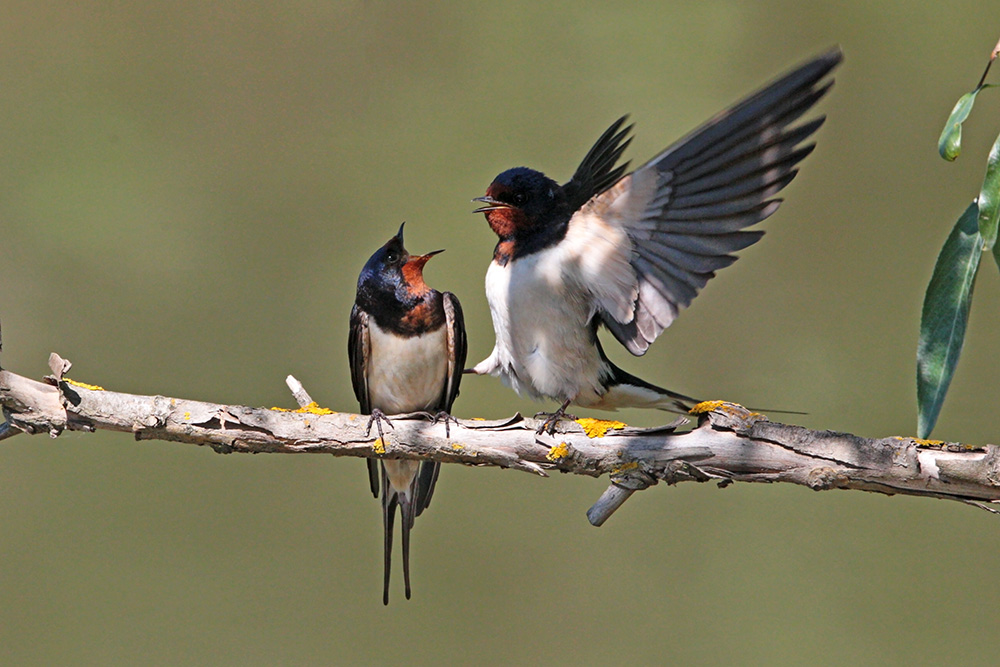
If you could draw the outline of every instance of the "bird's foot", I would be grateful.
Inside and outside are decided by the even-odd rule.
[[[540,412],[535,414],[536,419],[543,417],[546,418],[536,431],[537,435],[546,432],[550,435],[554,435],[556,427],[559,421],[564,418],[572,420],[577,418],[573,415],[566,413],[566,409],[571,401],[567,400],[555,412],[551,413]]]
[[[370,435],[371,430],[373,425],[375,425],[379,438],[384,441],[384,435],[382,427],[383,422],[388,426],[394,430],[392,423],[380,409],[376,408],[371,411],[370,419],[367,424],[366,432],[366,436]]]
[[[433,424],[444,423],[446,430],[446,438],[450,438],[450,423],[454,423],[457,427],[459,423],[457,419],[446,411],[442,410],[433,415],[431,420]]]
[[[418,416],[429,421],[433,424],[444,422],[446,429],[446,437],[450,439],[450,423],[459,424],[458,419],[442,409],[435,414],[425,411],[420,411],[411,414],[414,416]]]

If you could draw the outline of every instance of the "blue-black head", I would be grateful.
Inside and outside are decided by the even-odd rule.
[[[369,313],[396,313],[404,311],[422,300],[431,290],[424,281],[422,274],[423,267],[429,259],[444,250],[439,250],[420,256],[410,256],[403,244],[403,224],[398,233],[390,239],[371,256],[362,269],[358,280],[356,304]]]
[[[502,241],[533,233],[537,229],[566,222],[571,212],[565,210],[565,195],[560,185],[540,172],[524,167],[517,167],[503,172],[496,177],[488,188],[485,196],[473,200],[487,204],[473,211],[484,213],[489,224]]]

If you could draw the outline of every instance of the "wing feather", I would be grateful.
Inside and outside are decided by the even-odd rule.
[[[371,407],[367,379],[367,372],[370,353],[369,318],[367,313],[355,304],[351,311],[348,347],[348,351],[352,385],[362,414],[371,414]]]
[[[695,273],[711,273],[732,264],[737,258],[732,255],[701,255],[682,251],[675,247],[654,241],[650,241],[643,244],[643,248],[647,250],[643,255],[649,257],[651,261],[655,258],[676,265],[679,269]]]
[[[729,164],[756,156],[769,150],[780,150],[779,142],[784,141],[796,144],[811,136],[824,122],[825,118],[817,118],[793,129],[784,135],[776,134],[770,142],[765,138],[757,147],[744,141],[734,145],[714,156],[710,155],[701,155],[702,161],[698,164],[693,164],[686,170],[683,180],[677,178],[674,183],[685,182],[695,179],[723,168]]]
[[[718,270],[736,261],[735,253],[758,241],[764,232],[743,230],[775,213],[781,200],[771,199],[797,175],[796,165],[812,151],[815,144],[803,144],[823,124],[823,116],[792,126],[829,90],[833,82],[823,80],[843,58],[838,48],[810,61],[718,115],[637,169],[590,199],[570,220],[567,237],[586,238],[598,226],[623,230],[628,237],[628,270],[616,264],[592,274],[584,284],[591,291],[600,319],[632,354],[641,355]],[[629,128],[621,132],[622,118],[604,134],[583,163],[599,165],[602,174],[613,172],[607,163]],[[596,280],[612,278],[611,287]]]
[[[812,152],[815,145],[811,144],[791,152],[775,149],[775,153],[749,156],[736,163],[728,164],[716,171],[682,183],[673,183],[672,188],[672,197],[666,206],[682,208],[684,199],[692,195],[697,195],[702,202],[724,202],[751,191],[765,188],[791,173],[794,166]]]
[[[689,217],[682,217],[673,212],[670,219],[662,220],[639,221],[629,231],[630,237],[640,245],[639,240],[653,240],[661,234],[725,234],[741,230],[771,215],[779,206],[780,200],[773,200],[747,209],[742,207],[734,212],[725,204]]]
[[[465,329],[463,312],[459,301],[455,295],[449,292],[442,293],[445,312],[448,342],[448,376],[440,408],[451,413],[452,406],[459,393],[459,388],[467,356],[467,338]]]
[[[371,414],[371,402],[367,379],[367,374],[371,350],[368,314],[355,303],[351,313],[348,346],[349,362],[353,389],[360,406],[361,414]],[[380,475],[378,462],[374,459],[366,459],[371,490],[375,498],[379,497],[379,481]]]
[[[615,121],[601,136],[586,155],[569,182],[563,186],[570,204],[574,209],[578,208],[593,196],[605,190],[621,178],[627,169],[629,163],[624,163],[616,168],[615,165],[631,141],[629,134],[634,126],[630,125],[621,129],[629,116],[625,115]]]

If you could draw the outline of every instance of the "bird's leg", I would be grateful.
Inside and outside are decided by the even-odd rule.
[[[370,435],[373,424],[375,425],[380,439],[384,440],[384,436],[382,426],[382,421],[384,423],[394,430],[392,423],[380,409],[374,408],[371,413],[366,430],[366,436]]]
[[[535,418],[546,417],[545,421],[542,424],[537,430],[536,433],[540,434],[548,430],[549,435],[554,435],[556,426],[559,420],[564,418],[575,419],[575,416],[565,413],[566,409],[572,401],[572,398],[564,402],[556,411],[550,414],[542,412],[536,413]]]

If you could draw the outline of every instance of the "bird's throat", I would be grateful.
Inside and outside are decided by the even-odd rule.
[[[519,230],[523,230],[528,224],[527,220],[522,211],[511,208],[501,208],[495,210],[489,211],[486,215],[488,223],[492,229],[502,241],[512,239]]]

